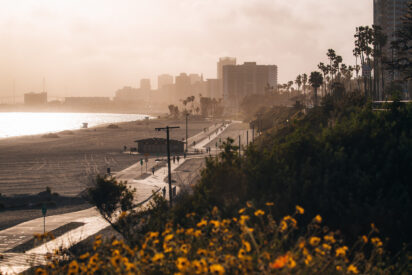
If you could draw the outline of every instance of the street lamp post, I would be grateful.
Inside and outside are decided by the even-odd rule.
[[[168,175],[169,193],[169,199],[170,207],[172,207],[172,183],[171,174],[170,155],[170,145],[169,130],[172,129],[181,128],[177,126],[173,127],[166,126],[165,128],[155,128],[156,131],[166,130],[167,148],[167,153],[168,171]]]

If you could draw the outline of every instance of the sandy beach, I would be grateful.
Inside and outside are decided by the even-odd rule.
[[[90,185],[92,179],[98,174],[104,174],[108,166],[114,172],[124,169],[140,160],[142,155],[123,153],[123,146],[136,147],[135,140],[152,137],[165,137],[165,133],[155,131],[155,127],[172,126],[178,126],[182,128],[171,131],[171,138],[181,140],[185,137],[185,121],[156,119],[148,122],[140,121],[118,123],[119,128],[111,129],[104,126],[88,129],[83,129],[67,133],[59,133],[57,138],[45,138],[40,135],[0,139],[0,193],[4,196],[21,196],[25,194],[36,194],[45,190],[47,186],[62,196],[77,196]],[[6,210],[0,214],[0,227],[9,226],[19,221],[41,216],[41,211],[11,210]],[[209,121],[189,121],[189,136],[195,135],[214,123]],[[52,210],[55,214],[72,211],[70,205]],[[72,206],[74,211],[88,206],[86,204],[81,205],[77,203]]]

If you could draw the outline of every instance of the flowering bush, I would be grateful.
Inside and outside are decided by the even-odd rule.
[[[336,233],[328,231],[322,224],[322,217],[317,214],[305,230],[299,230],[297,219],[299,215],[303,215],[305,211],[302,207],[296,205],[296,213],[275,221],[271,214],[274,204],[268,201],[265,209],[255,209],[251,203],[247,203],[246,207],[239,210],[237,216],[230,219],[222,219],[219,214],[219,210],[215,207],[211,213],[202,217],[197,217],[196,213],[187,214],[187,218],[192,222],[190,227],[174,227],[169,222],[163,232],[148,232],[136,247],[131,247],[122,241],[115,239],[103,241],[100,235],[96,238],[90,251],[67,262],[61,264],[56,260],[36,270],[37,274],[54,274],[65,273],[69,274],[86,273],[108,273],[123,274],[127,273],[152,274],[240,274],[254,273],[287,274],[293,273],[298,274],[388,274],[394,272],[393,267],[385,265],[383,243],[375,234],[379,231],[373,225],[370,233],[360,238],[351,249],[338,238]]]

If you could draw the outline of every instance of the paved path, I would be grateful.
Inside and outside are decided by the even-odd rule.
[[[34,234],[43,232],[43,217],[25,222],[4,230],[0,232],[0,252],[3,257],[0,261],[0,273],[5,274],[10,274],[19,273],[35,265],[44,262],[44,255],[53,251],[59,248],[68,248],[105,228],[110,225],[100,215],[95,207],[86,210],[46,217],[46,231],[51,231],[61,226],[70,222],[82,222],[84,225],[68,232],[51,241],[27,251],[24,253],[3,253],[31,239]],[[151,196],[153,191],[158,191],[167,186],[164,179],[167,175],[167,166],[158,168],[154,174],[144,179],[139,179],[141,170],[140,163],[137,163],[115,174],[118,179],[125,181],[132,187],[136,188],[136,193],[135,202],[143,202],[148,200]],[[196,149],[201,148],[209,142],[208,135],[212,139],[218,136],[223,131],[215,131],[223,125],[219,124],[217,126],[209,128],[207,132],[202,132],[195,136],[196,145]],[[179,163],[171,163],[172,172],[179,166],[184,163],[185,158]],[[150,159],[148,164],[154,166],[154,159]],[[168,197],[167,191],[166,197]]]

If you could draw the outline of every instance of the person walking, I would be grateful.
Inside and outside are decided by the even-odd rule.
[[[180,158],[180,156],[177,156],[177,161],[179,164]]]
[[[155,167],[152,167],[152,173],[154,176],[155,168]]]
[[[177,157],[173,156],[173,163],[175,163],[176,158]]]
[[[163,193],[163,197],[166,198],[166,187],[163,187],[162,191]]]

